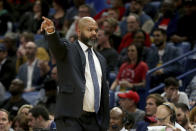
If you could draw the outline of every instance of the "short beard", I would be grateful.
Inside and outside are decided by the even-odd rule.
[[[182,121],[181,126],[183,126],[184,127],[188,122],[188,118],[187,120],[186,116],[183,117],[185,117]]]
[[[97,39],[95,39],[87,38],[82,32],[81,37],[81,42],[82,42],[88,46],[90,46],[90,47],[95,45],[97,41]]]
[[[89,40],[87,43],[88,46],[94,46],[96,44],[97,40],[96,39],[94,40]]]
[[[161,47],[164,43],[164,41],[161,42],[155,45],[158,47]]]

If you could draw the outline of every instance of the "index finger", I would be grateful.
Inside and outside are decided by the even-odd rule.
[[[47,20],[49,19],[44,16],[42,16],[42,19]]]

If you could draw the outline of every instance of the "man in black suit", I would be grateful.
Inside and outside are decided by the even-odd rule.
[[[0,83],[4,86],[7,91],[8,91],[11,81],[15,78],[16,75],[15,64],[8,56],[8,54],[6,46],[2,43],[0,43]]]
[[[48,41],[49,47],[56,60],[57,64],[58,77],[59,85],[59,92],[57,98],[55,118],[56,125],[58,131],[106,131],[108,127],[109,123],[109,100],[108,96],[109,92],[108,86],[106,80],[106,63],[103,57],[98,53],[92,49],[93,44],[96,42],[97,38],[98,25],[94,19],[90,17],[84,17],[79,20],[77,33],[78,37],[78,41],[72,44],[65,40],[60,40],[58,36],[55,31],[54,23],[49,19],[43,17],[44,21],[43,21],[40,29],[46,31],[47,35],[46,37]]]

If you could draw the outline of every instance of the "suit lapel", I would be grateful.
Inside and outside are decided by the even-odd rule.
[[[82,68],[83,74],[84,74],[86,62],[86,58],[84,53],[78,42],[77,42],[75,43],[74,43],[76,48],[78,51],[81,58],[82,64]]]

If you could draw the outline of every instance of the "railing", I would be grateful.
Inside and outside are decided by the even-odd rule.
[[[177,61],[184,59],[184,58],[194,54],[195,52],[196,54],[196,49],[191,51],[190,51],[180,56],[169,61],[165,63],[159,67],[154,68],[148,71],[148,72],[146,76],[146,95],[145,97],[149,95],[149,94],[154,92],[164,87],[164,84],[163,83],[156,87],[152,89],[150,89],[150,78],[151,74],[160,69],[165,67],[166,66],[167,66]],[[196,68],[195,68],[191,70],[190,70],[186,72],[185,72],[177,77],[177,79],[181,79],[190,74],[196,71]]]

